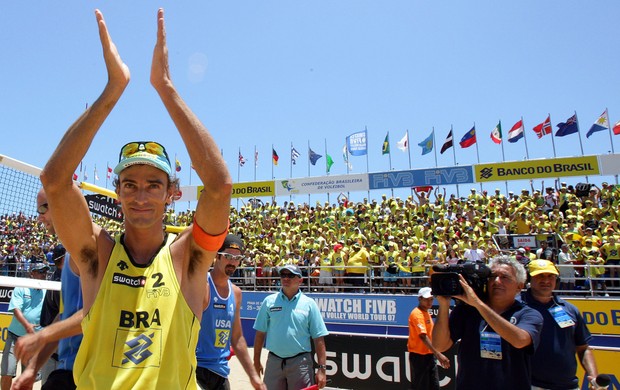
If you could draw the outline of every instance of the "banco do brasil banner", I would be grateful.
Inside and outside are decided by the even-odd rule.
[[[474,165],[477,182],[505,181],[506,180],[525,180],[541,178],[575,176],[598,175],[600,171],[598,161],[596,156],[585,156],[581,157],[561,158],[532,160],[513,162]]]

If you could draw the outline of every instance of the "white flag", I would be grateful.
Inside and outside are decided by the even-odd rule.
[[[404,152],[406,152],[408,148],[408,133],[405,133],[404,137],[397,143],[397,148]]]

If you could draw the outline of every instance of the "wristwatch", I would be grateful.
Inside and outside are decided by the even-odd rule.
[[[320,369],[321,369],[325,370],[327,367],[326,365],[317,365],[317,368]]]

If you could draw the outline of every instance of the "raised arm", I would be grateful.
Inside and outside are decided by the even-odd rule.
[[[433,345],[438,352],[445,352],[453,345],[449,325],[449,320],[450,298],[442,296],[436,296],[439,304],[439,309],[433,329],[432,335]]]
[[[196,209],[195,218],[196,223],[207,233],[211,235],[217,235],[227,230],[230,207],[230,202],[232,187],[232,181],[225,162],[222,157],[219,149],[212,136],[183,100],[173,84],[169,69],[163,8],[159,9],[157,17],[158,28],[156,45],[153,54],[153,60],[151,70],[151,83],[159,95],[171,118],[175,124],[185,144],[194,167],[204,186],[204,190],[201,195]]]
[[[45,189],[49,204],[54,216],[55,228],[59,238],[68,250],[77,257],[76,263],[80,269],[85,266],[88,257],[96,259],[96,241],[100,231],[96,229],[92,223],[86,201],[72,179],[73,173],[88,150],[95,135],[120,98],[130,79],[129,70],[120,57],[116,48],[109,34],[101,11],[95,11],[104,58],[108,74],[108,81],[103,91],[99,97],[69,128],[65,134],[43,170],[40,178]]]

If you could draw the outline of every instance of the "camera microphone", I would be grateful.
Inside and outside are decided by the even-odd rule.
[[[600,374],[590,382],[595,390],[603,390],[608,389],[611,382],[611,379],[609,375],[605,374]]]

